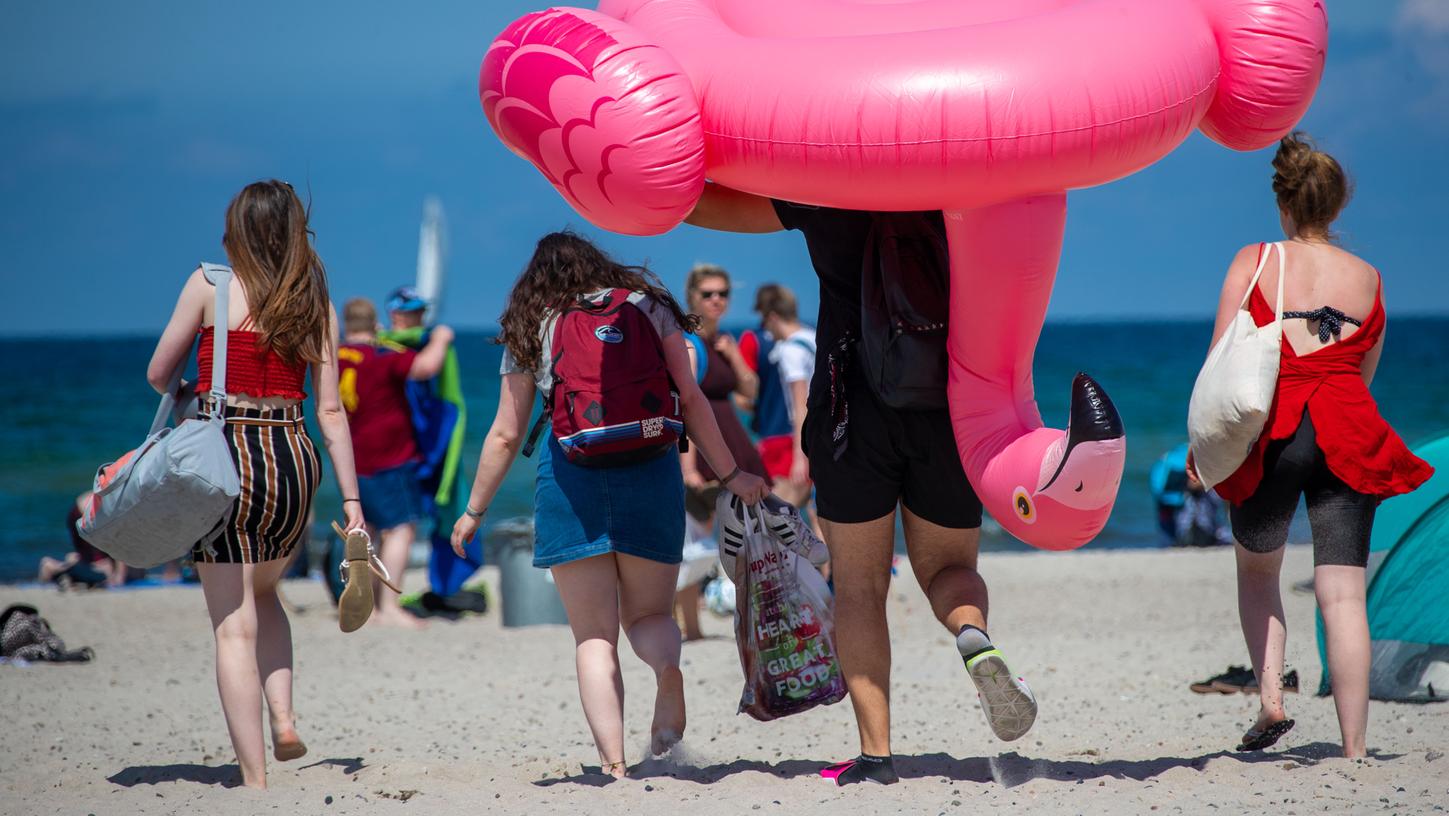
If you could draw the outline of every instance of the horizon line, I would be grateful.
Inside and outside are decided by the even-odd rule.
[[[1213,316],[1197,314],[1169,314],[1135,315],[1124,314],[1101,316],[1067,316],[1047,317],[1044,325],[1168,325],[1213,322]],[[132,329],[118,329],[106,331],[70,331],[43,333],[33,332],[10,332],[0,329],[0,341],[16,341],[157,338],[160,330]],[[461,325],[449,323],[445,320],[441,322],[451,326],[458,334],[481,335],[496,335],[499,330],[498,324],[483,324]],[[1449,320],[1449,311],[1443,312],[1396,312],[1394,321]],[[724,327],[732,333],[755,328],[754,324],[725,322]]]

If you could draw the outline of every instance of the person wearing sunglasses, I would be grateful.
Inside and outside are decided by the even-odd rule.
[[[734,338],[720,329],[721,320],[729,308],[731,285],[729,273],[722,267],[713,264],[699,263],[692,268],[685,283],[689,310],[700,317],[699,335],[703,340],[708,360],[701,388],[707,398],[727,444],[742,471],[764,477],[765,469],[759,455],[734,409],[735,394],[747,401],[754,399],[758,385],[758,377],[744,359]],[[694,492],[705,491],[718,481],[718,477],[705,461],[691,452],[686,454],[684,466],[685,484]],[[706,512],[712,512],[714,490],[705,503]]]
[[[699,262],[691,269],[686,281],[687,309],[700,317],[698,333],[705,349],[704,376],[699,386],[707,399],[725,442],[741,471],[768,479],[763,461],[735,409],[736,395],[747,404],[755,398],[758,388],[758,377],[745,360],[734,337],[720,330],[720,323],[729,307],[732,281],[724,267]],[[681,463],[686,490],[686,508],[691,526],[691,535],[708,537],[712,529],[715,500],[721,488],[718,476],[692,448],[681,456]],[[682,605],[698,602],[689,588],[679,598]]]

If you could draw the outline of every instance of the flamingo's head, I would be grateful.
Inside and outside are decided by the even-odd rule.
[[[1043,457],[1040,477],[1036,485],[1020,485],[1012,492],[1010,516],[998,520],[1011,532],[1032,528],[1030,538],[1036,542],[1051,542],[1045,548],[1067,550],[1082,546],[1098,534],[1110,515],[1122,476],[1126,450],[1125,433],[1120,415],[1111,400],[1096,381],[1084,373],[1079,373],[1074,380],[1069,424],[1066,433],[1050,446]]]

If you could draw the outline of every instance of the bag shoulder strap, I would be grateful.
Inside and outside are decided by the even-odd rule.
[[[226,374],[229,313],[229,285],[233,275],[232,269],[228,266],[204,262],[200,264],[206,279],[215,289],[214,325],[211,388],[210,393],[214,406],[224,406],[227,398],[226,385]],[[216,414],[221,416],[222,412],[218,407]]]
[[[1278,264],[1279,278],[1277,288],[1277,300],[1275,314],[1275,323],[1281,324],[1283,316],[1283,304],[1284,282],[1286,275],[1286,248],[1282,242],[1275,242],[1272,246],[1278,250]]]
[[[229,283],[233,274],[231,268],[227,266],[202,262],[200,266],[206,280],[216,288],[214,311],[223,318],[214,326],[213,347],[213,371],[211,395],[224,405],[226,397],[225,387],[227,332],[227,318],[229,303]],[[188,360],[183,356],[173,371],[169,380],[166,393],[162,395],[148,435],[153,435],[165,427],[176,411],[180,400],[180,384]]]
[[[1260,250],[1258,264],[1249,284],[1244,293],[1238,308],[1240,310],[1246,307],[1253,291],[1256,287],[1265,268],[1274,247],[1279,245],[1275,243],[1260,243]],[[1281,246],[1280,248],[1280,259],[1281,257]]]
[[[1281,323],[1283,308],[1283,292],[1286,267],[1286,251],[1283,242],[1261,243],[1260,253],[1258,265],[1252,278],[1240,302],[1238,309],[1242,310],[1247,304],[1253,292],[1256,288],[1269,258],[1273,253],[1273,249],[1277,250],[1279,277],[1277,288],[1277,302],[1275,308],[1275,322]]]

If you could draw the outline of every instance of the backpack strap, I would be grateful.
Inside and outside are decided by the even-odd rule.
[[[521,452],[524,457],[531,457],[536,449],[538,440],[552,413],[552,397],[560,383],[557,371],[557,362],[562,353],[558,349],[558,334],[567,313],[584,308],[584,301],[576,301],[575,304],[561,309],[551,324],[545,321],[545,328],[554,334],[553,341],[550,345],[553,357],[549,362],[552,381],[548,394],[543,397],[542,411],[532,427]]]
[[[813,355],[817,353],[817,348],[815,344],[803,338],[793,337],[785,341],[791,344],[799,347],[807,351]]]
[[[546,397],[544,401],[543,410],[531,429],[522,452],[523,457],[531,457],[536,448],[537,442],[546,424],[551,412],[550,404],[552,399]]]

